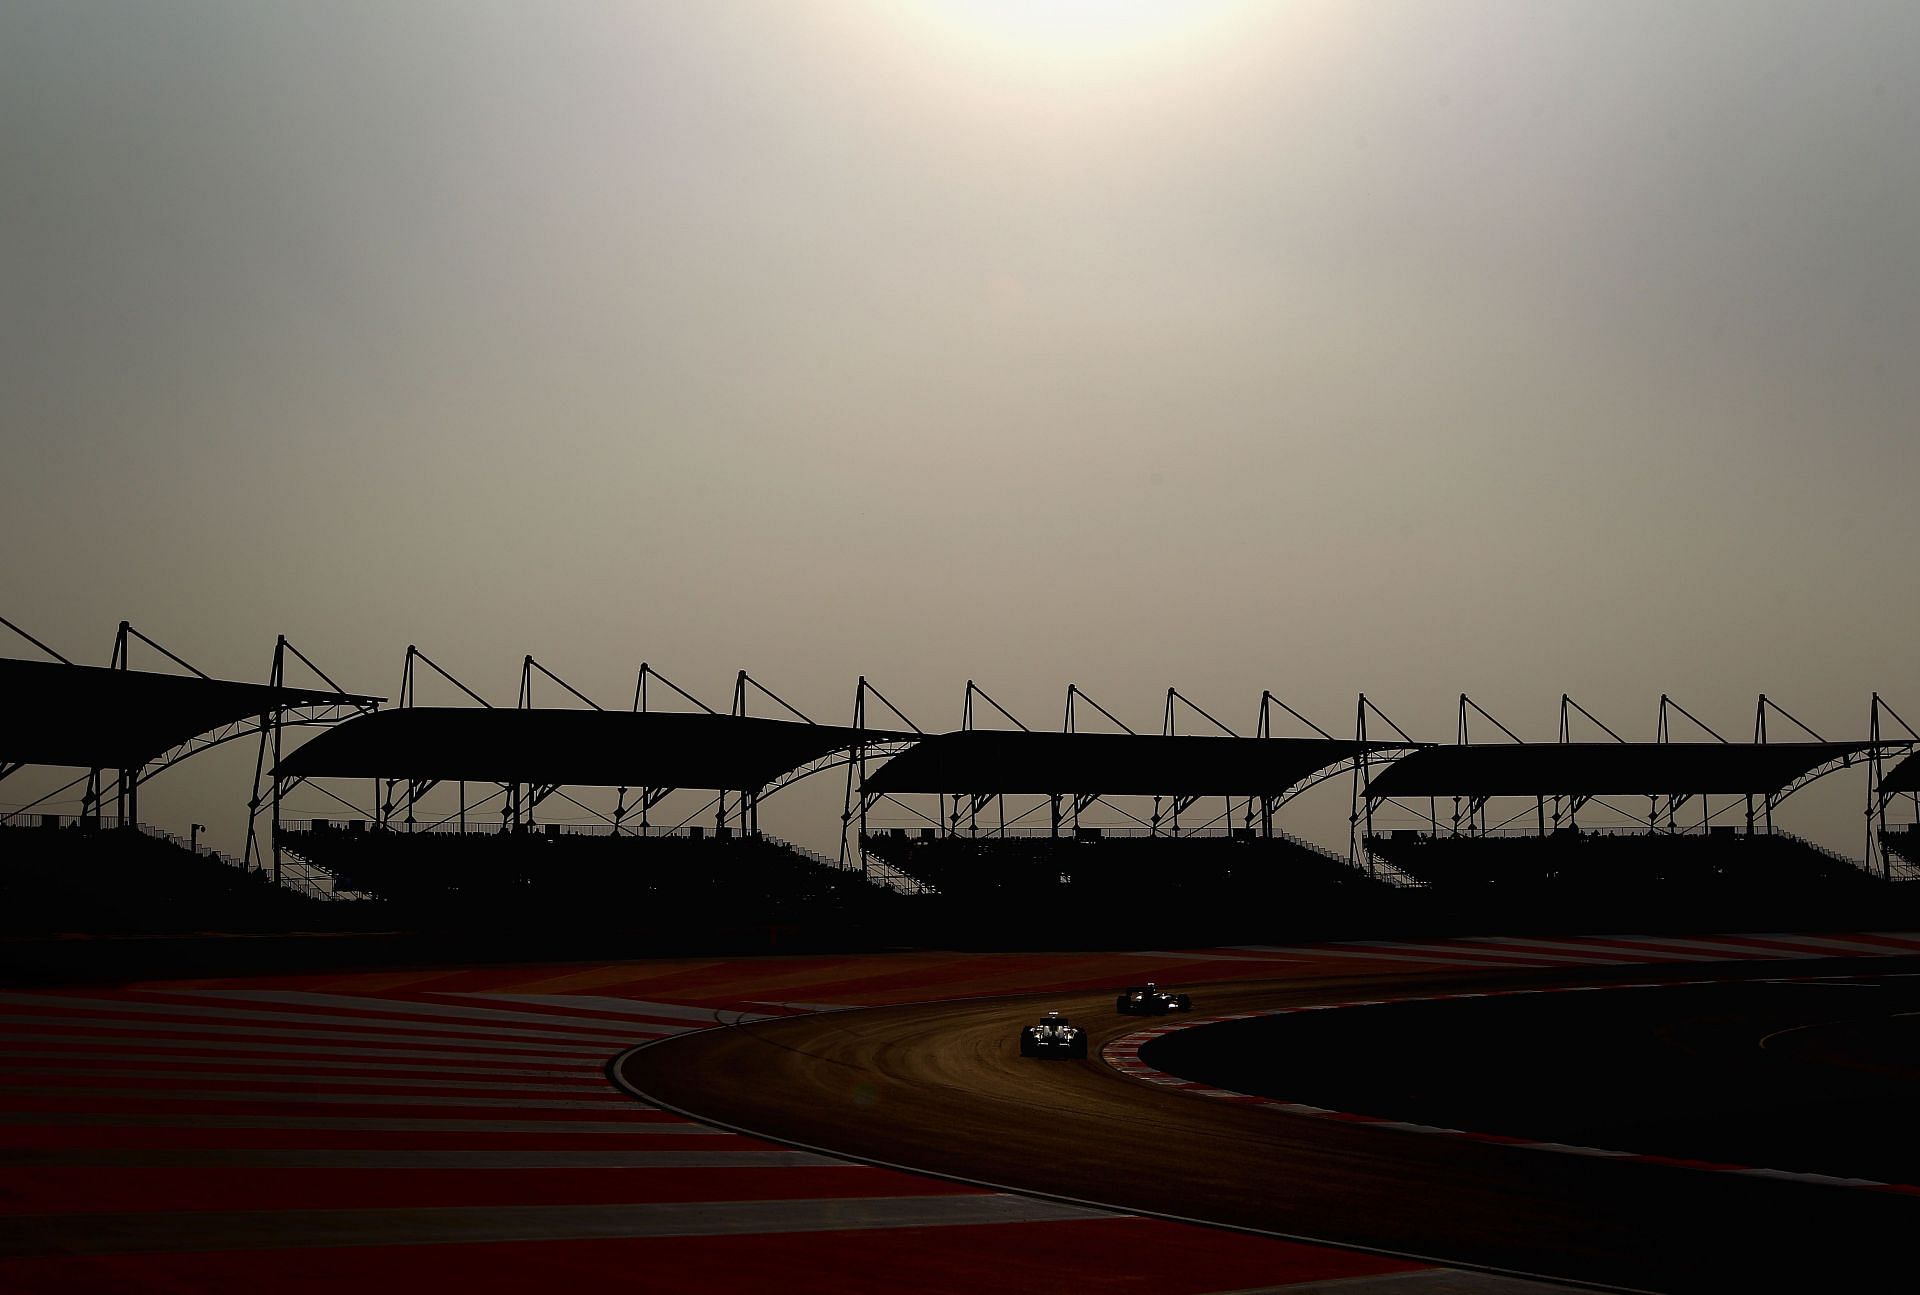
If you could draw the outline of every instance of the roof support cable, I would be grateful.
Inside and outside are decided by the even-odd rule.
[[[923,730],[909,718],[876,687],[867,680],[866,676],[862,675],[859,680],[856,710],[858,714],[855,727],[864,728],[864,713],[863,694],[870,694],[879,700],[893,715],[917,734],[923,734]]]
[[[403,675],[402,695],[399,704],[403,707],[410,707],[416,704],[414,684],[414,663],[416,659],[425,664],[444,679],[481,706],[492,709],[491,703],[470,688],[414,645],[409,643]]]
[[[1569,709],[1576,711],[1618,743],[1625,743],[1625,739],[1564,692],[1561,699],[1558,741],[1566,743],[1571,741],[1569,716]]]
[[[1588,721],[1618,743],[1624,744],[1626,740],[1615,731],[1564,692],[1561,697],[1557,740],[1563,744],[1571,742],[1570,711],[1576,711]],[[1562,814],[1562,797],[1556,794],[1553,798],[1553,823],[1556,830],[1561,826]]]
[[[1166,706],[1163,724],[1163,736],[1174,736],[1175,703],[1177,699],[1191,710],[1211,723],[1229,737],[1240,737],[1238,733],[1192,701],[1174,687],[1170,686],[1167,691]]]
[[[1273,736],[1268,710],[1270,704],[1277,706],[1327,740],[1334,740],[1332,734],[1314,722],[1267,690],[1263,690],[1261,697],[1259,718],[1256,732],[1257,737],[1268,738]]]
[[[856,854],[863,879],[870,876],[870,861],[866,846],[868,812],[877,801],[867,787],[870,744],[865,738],[867,697],[869,693],[918,736],[924,732],[862,674],[858,677],[852,723],[857,737],[848,757],[839,860],[841,867],[851,869]]]
[[[309,669],[312,673],[324,682],[336,693],[344,694],[346,691],[323,670],[282,635],[278,639],[278,645],[286,651],[290,653]]]
[[[129,668],[128,638],[136,638],[178,665],[202,679],[208,680],[212,678],[127,622],[122,620],[119,625],[115,644],[113,666],[124,670]]]
[[[69,782],[46,793],[25,805],[4,813],[0,813],[0,824],[4,824],[48,802],[79,785],[88,782],[95,775],[90,771],[80,775]]]
[[[1702,721],[1664,692],[1660,698],[1660,703],[1656,741],[1663,742],[1671,741],[1671,732],[1668,717],[1669,709],[1677,711],[1701,730],[1722,744],[1727,744],[1727,739]]]
[[[469,814],[480,809],[496,798],[505,796],[508,790],[504,785],[477,801],[468,802],[463,809],[427,825],[425,830],[430,832],[460,819],[463,814]]]
[[[742,669],[738,672],[732,714],[742,717],[747,716],[746,701],[746,688],[750,684],[762,694],[776,703],[798,719],[811,725],[817,722],[793,706]]]
[[[971,731],[974,727],[974,716],[973,699],[976,693],[1004,718],[1013,724],[1022,732],[1032,731],[970,678],[966,685],[966,691],[963,706],[963,731]]]
[[[532,672],[536,670],[580,701],[597,711],[605,709],[596,702],[529,655],[524,656],[521,688],[517,706],[523,709],[532,709]]]
[[[1367,721],[1370,712],[1383,722],[1409,746],[1419,745],[1396,723],[1367,698],[1363,692],[1357,699],[1355,740],[1361,750],[1354,760],[1349,825],[1349,865],[1366,872],[1369,877],[1377,876],[1376,862],[1368,842],[1374,837],[1375,800],[1371,791],[1373,762],[1368,753],[1367,740]],[[1434,836],[1438,836],[1438,815],[1430,800],[1430,819]]]
[[[682,698],[698,707],[707,714],[719,714],[713,708],[678,686],[647,663],[643,662],[638,673],[633,710],[637,712],[648,712],[647,686],[649,679],[657,680]]]
[[[1766,717],[1769,710],[1776,712],[1814,740],[1822,742],[1826,740],[1788,711],[1774,702],[1766,694],[1762,693],[1758,696],[1756,711],[1756,743],[1767,743]]]
[[[1064,732],[1077,732],[1075,716],[1075,699],[1084,700],[1102,715],[1128,735],[1137,735],[1133,729],[1115,716],[1075,684],[1071,683],[1067,687],[1066,708],[1064,726]]]
[[[725,793],[721,792],[676,824],[670,831],[676,832],[686,828],[696,820],[703,817],[721,805]]]
[[[1910,796],[1916,822],[1920,822],[1920,787],[1904,793],[1899,787],[1890,793],[1885,787],[1888,754],[1895,749],[1910,753],[1915,742],[1920,742],[1920,734],[1876,692],[1872,694],[1870,714],[1870,735],[1871,748],[1868,795],[1866,812],[1869,866],[1878,861],[1882,879],[1891,881],[1893,860],[1885,841],[1888,830],[1887,807],[1903,794]],[[1908,740],[1883,740],[1882,711],[1906,732]]]
[[[1524,739],[1520,738],[1466,694],[1462,693],[1459,698],[1458,741],[1460,745],[1469,745],[1468,726],[1468,712],[1469,708],[1491,723],[1516,744],[1524,744]]]
[[[19,626],[4,617],[0,617],[0,626],[3,626],[50,656],[62,664],[73,665],[73,662]]]

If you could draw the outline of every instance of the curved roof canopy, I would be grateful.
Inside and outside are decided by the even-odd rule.
[[[282,759],[275,773],[295,777],[385,777],[504,783],[754,790],[811,761],[856,743],[860,730],[792,721],[700,713],[536,709],[411,707],[375,713],[334,726]],[[869,731],[869,740],[896,736]]]
[[[865,781],[868,794],[969,793],[1151,795],[1274,795],[1365,750],[1386,749],[1384,745],[1341,740],[1036,732],[975,729],[929,736],[883,766]]]
[[[1915,751],[1886,772],[1878,788],[1883,795],[1903,794],[1920,792],[1920,751]]]
[[[108,769],[135,768],[201,734],[284,707],[307,705],[359,705],[375,699],[315,689],[282,687],[197,677],[9,658],[0,660],[0,697],[6,698],[4,716],[0,718],[0,762]]]
[[[1480,796],[1774,794],[1826,763],[1867,750],[1871,744],[1822,742],[1747,744],[1687,743],[1558,743],[1445,746],[1421,749],[1394,763],[1372,781],[1367,793],[1369,799]]]

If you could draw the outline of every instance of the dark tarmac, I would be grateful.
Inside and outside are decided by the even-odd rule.
[[[1099,1062],[1043,1064],[1017,1056],[1017,1030],[1042,1007],[1058,1007],[1092,1030],[1094,1049],[1140,1025],[1115,1013],[1109,992],[898,1007],[763,1022],[666,1040],[627,1056],[622,1077],[645,1096],[703,1119],[826,1150],[1020,1190],[1525,1275],[1660,1291],[1802,1291],[1848,1285],[1857,1273],[1899,1273],[1911,1267],[1910,1232],[1920,1221],[1920,1199],[1904,1195],[1504,1147],[1302,1117],[1139,1084]],[[1721,1045],[1670,1046],[1661,1067],[1647,1071],[1644,1050],[1619,1052],[1627,1021],[1652,1040],[1710,1019],[1699,1002],[1680,997],[1643,1019],[1631,991],[1495,1001],[1626,1003],[1612,1036],[1591,1042],[1592,1065],[1545,1041],[1546,1058],[1506,1081],[1534,1099],[1524,1113],[1617,1106],[1637,1119],[1661,1085],[1702,1093],[1738,1079],[1711,1063]],[[1394,1028],[1353,1031],[1312,1048],[1288,1047],[1315,1089],[1286,1096],[1344,1109],[1391,1092],[1458,1093],[1545,1034],[1516,1020],[1499,1050],[1435,1027],[1403,1036]],[[1584,968],[1552,971],[1418,973],[1193,987],[1197,1014],[1488,988],[1647,981],[1646,968]],[[1767,981],[1895,968],[1842,961],[1676,969],[1655,978]],[[1754,1024],[1804,1024],[1798,990],[1780,1013],[1741,1025],[1726,1037],[1751,1040]],[[1299,1017],[1365,1022],[1369,1008]],[[1369,1079],[1349,1093],[1329,1091],[1344,1074]]]

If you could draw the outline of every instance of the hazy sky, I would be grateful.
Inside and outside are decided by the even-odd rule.
[[[1144,728],[1170,682],[1248,728],[1262,686],[1340,728],[1362,688],[1419,737],[1448,738],[1463,689],[1527,737],[1550,738],[1562,689],[1632,737],[1650,737],[1661,690],[1738,737],[1762,688],[1831,736],[1863,731],[1871,689],[1917,713],[1914,483],[1920,463],[1920,8],[1901,2],[991,3],[7,2],[0,6],[0,526],[8,557],[0,610],[79,659],[101,661],[123,616],[213,673],[258,678],[281,631],[352,686],[393,694],[408,641],[509,703],[524,651],[614,705],[643,658],[719,702],[743,664],[821,718],[841,718],[864,671],[928,727],[955,726],[969,675],[1034,724],[1055,724],[1069,679]],[[232,844],[244,796],[230,760],[149,793],[156,819],[206,815]],[[1844,845],[1860,832],[1852,789],[1824,833]]]

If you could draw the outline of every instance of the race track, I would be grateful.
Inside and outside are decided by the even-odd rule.
[[[1832,1289],[1897,1262],[1920,1199],[1475,1145],[1238,1107],[1229,1101],[1155,1090],[1098,1062],[1019,1062],[1014,1030],[1045,1005],[1069,1007],[1105,1038],[1143,1023],[1112,1014],[1113,987],[1149,979],[1198,988],[1200,1015],[1246,1005],[1366,1000],[1440,987],[1826,974],[1852,967],[1893,979],[1920,954],[1920,933],[1849,933],[1460,938],[1173,950],[989,953],[938,950],[477,966],[431,964],[0,988],[0,1290],[12,1294],[328,1292],[421,1285],[484,1292],[573,1287],[713,1295],[778,1290],[788,1295],[1153,1292],[1171,1295],[1543,1295],[1566,1288],[1484,1273],[1486,1266],[1665,1289]],[[696,1120],[620,1090],[608,1071],[623,1068],[673,1106],[773,1135],[975,1178],[969,1183],[837,1158]],[[1832,1029],[1824,999],[1786,1042],[1853,1062],[1908,1035]],[[1375,1030],[1385,1064],[1435,1071],[1466,1059],[1449,1032]],[[1302,1239],[1177,1222],[1142,1209],[1301,1234]]]
[[[889,1007],[753,1023],[665,1040],[630,1053],[621,1064],[623,1082],[660,1105],[771,1139],[1016,1190],[1517,1274],[1659,1291],[1829,1289],[1849,1271],[1899,1271],[1911,1261],[1906,1237],[1920,1215],[1916,1197],[1464,1141],[1290,1114],[1142,1084],[1101,1063],[1021,1060],[1017,1032],[1044,1008],[1059,1008],[1092,1030],[1094,1049],[1140,1028],[1103,991]],[[1207,1015],[1412,994],[1647,980],[1645,968],[1587,966],[1559,969],[1378,971],[1339,979],[1319,974],[1194,987],[1197,1010]],[[1807,961],[1685,967],[1688,976],[1763,978],[1810,974]],[[1432,1069],[1459,1060],[1431,1047],[1410,1055],[1383,1049],[1382,1064]],[[1583,1072],[1563,1076],[1566,1102],[1608,1102]],[[1817,965],[1826,974],[1868,965],[1836,960]]]

